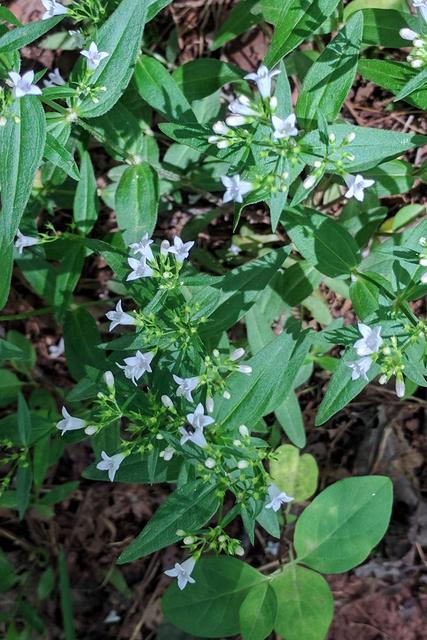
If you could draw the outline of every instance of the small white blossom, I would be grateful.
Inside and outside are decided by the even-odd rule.
[[[187,441],[191,441],[198,446],[205,447],[207,443],[203,431],[204,427],[214,422],[213,417],[205,416],[203,406],[200,402],[196,408],[195,412],[186,416],[189,425],[179,427],[179,431],[182,435],[180,442],[183,446]]]
[[[204,411],[203,404],[199,403],[196,408],[194,414],[189,414],[186,416],[188,421],[195,428],[203,428],[213,423],[214,419],[211,417],[204,415]]]
[[[250,366],[246,365],[238,365],[238,366],[237,370],[241,373],[243,373],[249,375],[252,373],[252,369]]]
[[[135,325],[135,318],[122,310],[122,303],[120,299],[116,306],[115,310],[112,310],[106,313],[106,316],[111,322],[109,329],[111,332],[117,325]]]
[[[160,452],[159,455],[161,457],[166,461],[167,461],[171,460],[175,452],[175,451],[172,447],[168,446],[167,446],[165,450]]]
[[[171,408],[173,407],[173,403],[170,397],[166,395],[162,395],[161,398],[161,400],[163,404],[166,408]]]
[[[298,135],[298,130],[295,125],[296,125],[296,116],[293,112],[284,120],[274,115],[271,118],[272,124],[274,129],[273,138],[278,139],[287,138]]]
[[[423,257],[425,258],[420,258],[419,260],[419,264],[422,266],[427,267],[427,258]]]
[[[98,48],[95,42],[91,42],[90,46],[88,51],[84,50],[80,52],[80,56],[81,55],[87,58],[87,66],[89,70],[93,70],[97,68],[102,60],[108,56],[109,56],[109,53],[101,51],[98,51]]]
[[[358,174],[355,176],[348,174],[343,177],[348,188],[345,194],[345,198],[349,199],[353,197],[361,203],[364,199],[364,189],[365,189],[371,186],[375,183],[375,180],[369,179],[364,179],[362,175]]]
[[[103,450],[101,453],[103,460],[96,465],[96,468],[103,471],[108,471],[108,476],[110,481],[113,482],[115,475],[121,464],[123,460],[126,456],[122,453],[116,454],[110,457]]]
[[[215,467],[216,463],[214,459],[209,457],[209,458],[206,459],[204,464],[208,469],[212,469]]]
[[[285,492],[281,492],[279,488],[275,484],[271,483],[267,489],[271,502],[266,505],[265,508],[272,508],[276,513],[280,509],[281,505],[288,503],[294,500],[294,498],[288,496]]]
[[[241,252],[241,251],[240,247],[239,247],[233,243],[232,243],[229,248],[229,252],[233,255],[236,256],[240,254]]]
[[[245,438],[249,436],[249,431],[246,425],[240,425],[239,428],[239,432],[241,436]]]
[[[58,0],[41,0],[43,5],[46,10],[42,17],[42,21],[59,15],[63,15],[67,13],[67,9],[61,4],[56,1]]]
[[[413,68],[420,68],[424,63],[422,59],[418,58],[419,59],[415,59],[411,60],[410,65]]]
[[[98,427],[94,425],[89,425],[84,430],[87,435],[91,436],[95,434],[98,430]]]
[[[231,394],[226,390],[222,393],[222,397],[227,400],[229,400],[231,398]]]
[[[228,106],[230,113],[245,116],[257,117],[261,114],[259,111],[250,106],[251,104],[250,100],[245,96],[242,95],[237,98],[238,99],[234,101]]]
[[[85,44],[86,39],[84,35],[78,30],[69,30],[68,32],[71,37],[72,37],[73,41],[73,48],[78,49],[82,49]]]
[[[228,134],[229,130],[229,128],[221,121],[217,121],[212,127],[213,130],[215,134],[220,135],[224,135]]]
[[[427,272],[426,272],[422,274],[420,278],[420,282],[423,284],[426,284],[427,282]]]
[[[64,406],[62,412],[64,419],[59,421],[56,425],[57,429],[61,430],[61,436],[67,431],[78,430],[86,427],[87,423],[85,420],[77,418],[72,417],[68,412]]]
[[[200,381],[199,377],[182,378],[173,374],[173,378],[175,382],[179,385],[176,393],[178,397],[183,396],[190,402],[193,403],[192,392],[197,386]]]
[[[134,255],[139,253],[149,261],[155,260],[150,246],[154,241],[148,237],[148,233],[145,233],[140,242],[132,243],[128,246],[131,248]]]
[[[212,413],[214,410],[214,402],[212,398],[213,397],[208,396],[206,399],[206,407],[207,413]]]
[[[271,79],[280,73],[280,70],[275,70],[269,71],[265,65],[261,65],[256,73],[250,73],[243,77],[246,80],[251,80],[256,82],[258,89],[260,93],[263,98],[269,98],[271,93]]]
[[[194,244],[194,241],[190,241],[185,243],[176,235],[174,238],[174,244],[168,248],[168,252],[174,254],[178,263],[182,263],[188,256],[190,251]]]
[[[414,39],[418,37],[418,34],[414,31],[408,28],[404,28],[400,29],[399,34],[401,38],[409,41],[413,41]]]
[[[27,95],[42,95],[42,90],[38,87],[32,83],[34,79],[34,71],[28,71],[22,76],[18,73],[11,70],[8,74],[12,82],[12,88],[13,86],[12,94],[15,99],[21,98]]]
[[[242,348],[236,348],[230,356],[230,360],[233,361],[235,361],[241,358],[245,354],[245,350]]]
[[[413,0],[413,7],[418,8],[424,20],[427,22],[427,0]]]
[[[49,73],[48,76],[49,80],[43,80],[44,85],[48,88],[57,86],[61,86],[65,85],[65,81],[62,77],[60,73],[58,68],[57,67],[54,71]]]
[[[381,335],[381,326],[375,327],[372,329],[367,325],[362,323],[358,323],[358,329],[362,336],[362,338],[356,341],[353,345],[358,356],[367,356],[378,352],[383,342]]]
[[[305,179],[303,183],[303,187],[308,190],[309,189],[311,189],[314,185],[316,181],[316,177],[312,174],[313,175],[310,175]]]
[[[58,343],[58,345],[52,345],[48,347],[49,354],[51,358],[56,358],[63,354],[65,349],[64,343],[64,339],[62,336]]]
[[[163,256],[164,256],[168,255],[170,244],[168,240],[166,239],[162,241],[160,247],[160,255]]]
[[[110,371],[106,371],[103,375],[103,379],[109,390],[113,390],[115,385],[115,381],[113,373]]]
[[[183,590],[188,583],[192,584],[196,581],[190,577],[195,565],[195,561],[193,558],[189,558],[181,564],[177,563],[175,564],[174,568],[163,572],[170,577],[177,577],[178,586],[180,590]]]
[[[238,467],[241,471],[249,466],[249,463],[245,460],[239,460],[237,463],[237,469]]]
[[[143,255],[139,260],[132,258],[128,258],[128,263],[132,270],[126,279],[128,281],[130,281],[145,277],[151,277],[154,272],[152,268],[148,266],[146,262],[146,259]]]
[[[227,117],[225,121],[228,126],[231,127],[235,127],[242,126],[250,122],[246,116],[238,115],[232,115]],[[228,141],[224,141],[227,142],[227,146],[229,145]]]
[[[402,398],[404,397],[405,393],[405,384],[402,378],[403,377],[396,377],[396,380],[395,389],[397,397]]]
[[[131,379],[134,384],[137,385],[137,380],[146,372],[152,373],[152,370],[150,365],[154,355],[153,351],[143,354],[138,350],[134,356],[124,359],[125,366],[117,363],[117,366],[123,370],[126,378]]]
[[[243,196],[252,190],[252,184],[248,181],[242,180],[239,174],[234,175],[236,176],[231,177],[225,176],[221,176],[221,180],[223,184],[226,189],[226,191],[223,197],[224,204],[233,200],[239,203],[243,203]]]
[[[367,374],[367,372],[370,368],[372,364],[372,359],[370,356],[366,356],[354,361],[345,362],[345,365],[352,369],[352,381],[357,379],[362,376],[366,381],[369,381]]]

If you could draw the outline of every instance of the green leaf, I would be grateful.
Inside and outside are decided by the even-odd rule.
[[[0,278],[0,312],[6,304],[9,294],[13,263],[13,259],[14,247],[12,243],[8,246],[0,247],[1,251],[0,254],[0,271],[2,274],[2,278]]]
[[[237,634],[240,630],[239,610],[250,589],[265,579],[260,573],[248,565],[234,558],[222,555],[201,558],[196,564],[192,574],[196,584],[188,584],[184,590],[180,591],[175,581],[169,586],[162,600],[162,607],[165,617],[174,624],[188,633],[202,637],[210,637],[215,638]]]
[[[304,129],[309,130],[317,127],[316,111],[320,110],[328,122],[333,122],[339,113],[353,83],[357,67],[363,27],[363,18],[360,12],[353,16],[321,54],[317,61],[310,68],[303,82],[296,106],[296,112],[299,126]]]
[[[31,422],[31,416],[26,402],[22,394],[20,392],[18,398],[18,410],[17,414],[18,426],[18,431],[20,439],[22,443],[25,447],[29,445],[30,440],[32,427]]]
[[[302,449],[306,443],[306,438],[301,410],[297,396],[294,391],[291,390],[286,398],[275,410],[275,415],[283,430],[292,443]]]
[[[222,25],[214,41],[210,47],[211,51],[214,51],[222,46],[230,40],[247,31],[254,25],[259,23],[262,17],[252,14],[250,10],[259,3],[259,0],[244,0],[235,5],[225,21]]]
[[[15,29],[9,31],[0,38],[0,53],[4,52],[15,51],[35,41],[59,23],[64,18],[64,14],[47,20],[32,22],[28,24],[20,26]]]
[[[409,28],[416,32],[421,33],[423,19],[405,12],[392,9],[370,8],[364,8],[362,11],[364,23],[362,42],[367,45],[395,48],[408,46],[408,41],[403,39],[399,34],[400,28]],[[372,6],[371,0],[368,2]]]
[[[241,80],[247,74],[244,70],[236,66],[220,60],[212,59],[197,59],[186,63],[177,68],[172,75],[178,87],[188,101],[198,100],[207,97],[225,85],[229,83]]]
[[[73,292],[81,275],[84,261],[84,247],[81,245],[75,246],[74,243],[65,252],[57,274],[54,304],[56,308],[55,315],[56,321],[59,322],[62,318],[67,309],[72,297]]]
[[[398,93],[394,99],[394,103],[405,98],[412,93],[426,86],[427,84],[427,70],[423,69],[417,75],[410,79],[402,88]]]
[[[28,361],[22,361],[22,359],[18,359],[18,361],[11,360],[11,363],[16,370],[21,373],[29,374],[35,365],[37,358],[36,352],[34,346],[30,340],[20,332],[13,330],[7,331],[6,337],[7,341],[11,343],[29,355]]]
[[[227,388],[231,395],[231,399],[215,398],[215,409],[213,415],[217,424],[226,426],[231,430],[245,423],[250,429],[255,428],[260,418],[275,410],[283,401],[291,389],[299,369],[305,359],[311,340],[311,334],[306,332],[299,334],[300,328],[298,323],[283,332],[246,363],[252,368],[252,373],[247,376],[237,371],[227,378]]]
[[[387,12],[384,10],[395,9],[402,9],[402,13],[407,6],[406,1],[404,0],[351,0],[347,5],[344,10],[344,18],[347,20],[354,12],[363,10],[366,7],[371,7],[377,9],[382,10],[382,14]],[[397,30],[400,28],[397,26]]]
[[[97,192],[97,185],[95,176],[89,151],[85,149],[83,145],[79,145],[80,167],[81,179],[76,188],[73,205],[73,217],[78,229],[83,235],[87,235],[92,229],[98,217],[99,203]]]
[[[0,360],[20,360],[29,361],[31,358],[30,354],[20,348],[12,343],[4,340],[0,338]]]
[[[99,116],[107,112],[119,99],[128,85],[134,71],[134,66],[138,53],[147,17],[148,0],[139,0],[136,4],[134,0],[122,0],[118,7],[105,23],[101,27],[97,35],[96,40],[99,51],[105,51],[109,54],[92,73],[86,83],[87,87],[106,87],[106,91],[96,93],[98,102],[94,103],[91,96],[84,98],[78,109],[78,115],[87,118]],[[87,62],[82,59],[77,66],[77,73]]]
[[[172,122],[184,123],[185,122],[196,123],[197,119],[191,108],[189,103],[181,91],[173,78],[164,67],[161,63],[154,59],[144,55],[140,55],[135,68],[134,81],[140,96],[162,115]]]
[[[272,580],[271,585],[276,593],[278,604],[278,613],[274,628],[279,635],[287,640],[324,640],[333,617],[334,605],[332,595],[327,582],[322,576],[297,565],[292,565],[284,568],[283,572]]]
[[[359,247],[353,237],[336,221],[312,209],[301,206],[293,208],[287,206],[281,219],[282,224],[300,253],[305,258],[320,272],[333,278],[342,275],[349,275],[352,270],[359,265],[361,260]]]
[[[21,387],[25,385],[19,380],[15,374],[7,370],[0,369],[0,407],[7,406],[11,402],[17,399]]]
[[[272,631],[276,621],[278,605],[276,593],[269,582],[263,582],[252,587],[241,605],[239,610],[240,630],[243,640],[264,640]]]
[[[339,0],[308,0],[303,3],[299,0],[284,0],[279,18],[268,51],[264,60],[264,64],[270,68],[274,67],[282,58],[294,49],[307,37],[311,35],[332,14]]]
[[[22,24],[16,17],[12,11],[5,7],[0,7],[0,19],[10,23],[18,27],[22,26]]]
[[[260,310],[257,304],[256,304],[251,307],[251,309],[245,314],[246,328],[249,346],[252,355],[256,355],[262,348],[272,341],[275,337],[270,324]]]
[[[375,284],[363,278],[358,278],[350,284],[350,296],[355,312],[359,318],[363,321],[378,310],[379,304],[379,289]]]
[[[320,283],[322,278],[322,274],[314,268],[314,266],[305,260],[300,260],[287,268],[283,276],[283,299],[289,306],[293,307],[299,304],[311,294]]]
[[[64,334],[65,352],[69,371],[73,378],[79,380],[86,376],[86,365],[89,365],[101,371],[105,369],[105,352],[95,347],[101,342],[101,337],[95,321],[93,317],[88,311],[81,307],[75,310],[66,314],[64,324]]]
[[[382,476],[369,476],[365,477],[346,478],[329,487],[316,497],[298,519],[295,530],[294,543],[297,554],[297,560],[311,568],[324,573],[338,573],[346,571],[360,564],[380,541],[387,529],[390,518],[393,499],[392,483],[389,478]]]
[[[17,507],[20,519],[22,519],[28,506],[30,497],[30,493],[32,485],[33,474],[32,473],[31,460],[28,456],[26,459],[19,462],[16,478],[16,487],[17,491],[16,495],[17,501]]]
[[[412,78],[416,77],[419,72],[411,67],[407,63],[390,60],[367,60],[361,59],[358,64],[358,70],[365,78],[378,84],[395,94],[396,94],[405,86],[406,82]],[[420,89],[406,96],[405,101],[421,109],[427,109],[427,88],[420,88]]]
[[[71,592],[66,559],[63,547],[61,544],[59,547],[59,585],[61,608],[65,640],[76,640],[72,603]]]
[[[51,134],[47,131],[46,138],[46,143],[43,155],[48,160],[65,171],[70,177],[77,181],[80,181],[80,173],[73,157],[65,147]]]
[[[77,488],[79,484],[79,481],[70,481],[53,488],[52,490],[45,494],[43,496],[38,502],[38,504],[48,505],[52,505],[60,502],[71,495]]]
[[[298,449],[292,445],[282,445],[275,450],[274,455],[270,462],[270,474],[274,482],[280,490],[285,492],[294,498],[295,502],[301,502],[311,497],[315,492],[317,488],[318,478],[318,468],[315,459],[309,454],[304,454],[300,456]]]
[[[37,596],[40,601],[48,597],[52,591],[55,583],[55,575],[52,567],[50,565],[41,575],[37,587]]]
[[[40,164],[45,144],[46,128],[44,112],[40,102],[34,97],[26,96],[23,98],[14,100],[8,108],[8,118],[5,126],[0,128],[0,175],[2,208],[0,218],[0,232],[1,246],[1,254],[13,240],[31,193],[35,176]],[[13,117],[19,118],[19,122],[15,123]]]
[[[159,196],[159,183],[157,173],[152,167],[145,163],[129,167],[123,173],[116,192],[115,203],[117,222],[126,246],[134,242],[139,242],[145,233],[151,238],[157,218],[157,212]]]
[[[24,252],[22,255],[16,258],[16,262],[27,280],[37,293],[40,296],[50,305],[54,305],[57,275],[57,271],[53,265],[36,255],[30,252]]]
[[[176,534],[177,530],[192,531],[203,527],[217,511],[219,504],[217,487],[200,479],[189,483],[175,490],[157,510],[143,530],[139,535],[120,556],[118,560],[119,564],[131,561],[154,552],[178,541],[182,537]]]

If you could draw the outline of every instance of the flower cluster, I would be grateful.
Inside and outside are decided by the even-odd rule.
[[[362,336],[362,338],[356,341],[353,345],[357,355],[362,357],[357,360],[344,363],[352,369],[352,379],[355,380],[362,376],[368,382],[367,372],[370,368],[373,362],[373,354],[377,354],[383,343],[383,339],[381,337],[381,327],[379,326],[372,329],[367,325],[359,322],[358,329]]]
[[[427,267],[427,251],[426,251],[419,253],[419,265],[425,267]],[[420,237],[419,242],[420,246],[424,249],[427,249],[427,239],[424,237]],[[426,284],[427,282],[427,272],[425,272],[421,275],[420,280],[422,284]]]
[[[162,277],[167,279],[171,277],[172,273],[167,261],[168,256],[173,255],[175,258],[175,262],[178,267],[177,272],[184,261],[189,256],[189,252],[194,245],[194,241],[184,243],[178,236],[174,237],[173,245],[170,244],[168,240],[163,240],[160,246],[159,259],[155,258],[150,245],[153,244],[153,240],[149,238],[147,232],[142,238],[140,242],[133,243],[129,246],[132,251],[133,255],[140,255],[139,259],[132,257],[128,258],[128,263],[132,270],[126,279],[129,281],[147,277]]]

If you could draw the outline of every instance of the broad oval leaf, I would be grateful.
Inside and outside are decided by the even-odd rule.
[[[128,167],[124,172],[120,180],[115,197],[115,206],[117,222],[126,246],[134,242],[139,242],[146,232],[150,238],[154,229],[157,218],[157,212],[159,195],[158,186],[158,175],[152,167],[145,163],[134,166]]]
[[[279,635],[287,640],[324,640],[329,626],[332,620],[334,607],[333,598],[327,582],[321,575],[298,565],[293,565],[285,568],[282,574],[275,575],[271,583],[278,599],[278,612],[274,629]]]
[[[239,610],[240,630],[243,640],[264,640],[271,632],[275,624],[277,615],[278,605],[276,593],[269,582],[266,581],[253,586],[250,590],[242,604]]]
[[[384,476],[369,476],[344,479],[329,487],[316,497],[298,519],[295,530],[294,543],[297,554],[297,561],[323,573],[338,573],[349,570],[362,562],[386,532],[390,519],[393,497],[391,480]]]
[[[270,474],[274,482],[280,490],[285,492],[290,496],[294,497],[295,502],[300,502],[309,498],[313,495],[317,488],[318,476],[318,468],[315,459],[309,454],[304,454],[300,456],[298,449],[291,445],[282,445],[275,450],[274,455],[270,462]]]

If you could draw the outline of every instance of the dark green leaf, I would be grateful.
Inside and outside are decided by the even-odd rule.
[[[78,381],[86,375],[86,365],[90,365],[96,369],[104,370],[105,358],[105,352],[95,347],[102,341],[95,321],[92,315],[82,307],[73,311],[66,314],[64,324],[64,333],[65,351],[68,367],[71,374]]]
[[[47,132],[46,139],[46,144],[43,155],[48,160],[65,171],[69,176],[75,180],[80,180],[80,173],[72,155],[69,152],[53,135]]]
[[[157,218],[157,213],[159,194],[158,176],[155,170],[145,163],[129,167],[123,173],[116,192],[115,203],[117,222],[126,246],[134,242],[139,242],[145,233],[151,238]]]
[[[84,247],[81,245],[74,246],[74,243],[65,253],[60,265],[57,276],[54,303],[56,308],[55,315],[57,322],[61,320],[71,300],[73,292],[81,275],[84,261]]]
[[[18,430],[19,436],[21,441],[25,447],[29,444],[30,440],[32,427],[31,422],[31,416],[26,402],[22,394],[19,392],[18,401],[18,410],[17,414],[18,424]]]
[[[198,100],[207,97],[228,83],[237,81],[243,78],[246,72],[238,67],[220,60],[212,59],[198,59],[186,63],[177,68],[172,75],[178,87],[182,92],[188,101]]]
[[[92,229],[98,217],[99,203],[96,180],[89,151],[81,144],[79,147],[81,179],[77,186],[74,198],[73,209],[73,214],[74,220],[78,229],[83,235],[87,235]]]
[[[0,38],[0,53],[3,52],[15,51],[33,42],[42,36],[49,30],[56,26],[64,17],[64,15],[41,21],[31,22],[29,24],[23,25],[11,30]]]
[[[271,632],[275,624],[278,608],[276,593],[269,582],[263,582],[252,587],[243,602],[239,610],[240,630],[243,640],[264,640]]]

